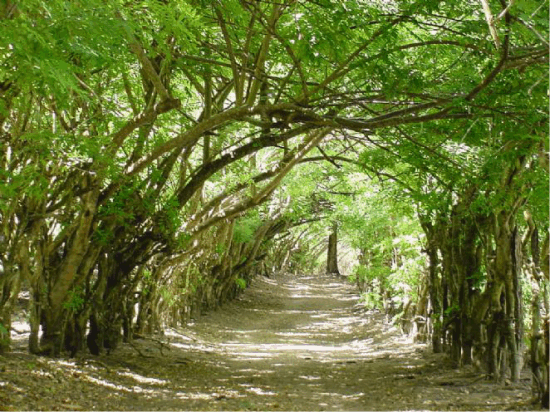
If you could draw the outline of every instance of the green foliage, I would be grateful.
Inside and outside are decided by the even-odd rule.
[[[177,297],[172,289],[164,285],[160,287],[159,291],[160,295],[167,306],[169,308],[174,306],[177,302]]]
[[[34,362],[27,362],[25,365],[28,370],[31,371],[32,371],[36,370],[37,366],[38,365]]]
[[[245,279],[241,278],[237,278],[235,281],[236,284],[238,288],[240,288],[242,290],[246,289],[247,285],[247,283]]]
[[[101,228],[103,227],[99,227],[94,231],[92,239],[102,246],[106,246],[108,245],[113,241],[114,237],[114,233],[112,230]]]
[[[253,240],[255,231],[259,228],[262,222],[259,214],[257,210],[254,210],[249,212],[244,216],[238,219],[235,224],[233,235],[233,241],[239,244],[243,243],[247,243]]]
[[[224,254],[227,248],[226,245],[222,244],[223,243],[219,243],[216,245],[215,252],[216,253],[220,255]]]
[[[175,198],[169,198],[164,205],[162,216],[159,220],[159,225],[162,232],[169,236],[178,232],[182,224],[182,218],[180,210],[179,204]],[[181,241],[186,241],[183,237]]]
[[[10,338],[8,329],[0,322],[0,348],[7,346],[9,344]]]
[[[360,301],[365,307],[365,308],[370,310],[375,309],[382,310],[383,308],[383,301],[382,296],[378,293],[374,291],[370,291],[362,294],[361,295]]]
[[[18,12],[15,18],[2,20],[0,31],[6,34],[0,36],[0,55],[8,55],[12,65],[17,68],[16,80],[21,83],[32,83],[36,91],[53,91],[55,95],[63,98],[57,102],[60,108],[69,103],[71,93],[76,93],[82,98],[88,98],[79,85],[74,73],[84,73],[89,70],[99,69],[111,65],[117,65],[121,62],[120,55],[123,48],[123,35],[120,22],[114,15],[114,10],[103,2],[95,1],[72,3],[53,1],[47,3],[37,0],[31,0],[18,5]]]
[[[460,306],[459,306],[456,304],[449,306],[444,312],[445,319],[446,318],[451,318],[455,316],[459,313],[460,313]]]
[[[126,263],[138,265],[178,263],[159,277],[161,297],[169,307],[179,302],[177,293],[192,294],[213,280],[212,265],[238,265],[251,257],[245,254],[262,224],[278,219],[279,227],[267,236],[257,257],[271,256],[275,268],[290,251],[286,264],[309,271],[315,258],[324,265],[323,243],[333,222],[338,223],[341,249],[349,257],[353,280],[366,283],[368,306],[379,306],[384,290],[399,300],[415,299],[426,275],[426,256],[420,251],[425,240],[417,215],[430,222],[446,217],[460,201],[466,206],[461,213],[480,220],[478,231],[484,231],[496,211],[513,209],[518,203],[531,212],[540,229],[548,227],[547,113],[540,109],[548,106],[547,46],[548,10],[535,2],[519,1],[509,7],[514,19],[496,23],[499,38],[509,43],[507,60],[497,75],[490,75],[501,59],[501,50],[496,50],[479,2],[435,1],[328,1],[278,3],[200,0],[195,2],[30,0],[14,3],[13,13],[0,18],[0,224],[3,252],[28,244],[31,272],[44,260],[55,263],[42,284],[50,284],[69,257],[98,255],[97,262],[81,260],[79,268]],[[294,158],[310,135],[324,126],[332,131],[302,159]],[[64,309],[77,312],[84,304],[83,285],[76,285],[65,297]],[[127,267],[114,289],[130,283],[138,271]],[[278,104],[290,112],[286,124],[268,110]],[[215,240],[237,215],[231,241]],[[471,276],[477,288],[483,288],[485,266]],[[298,161],[276,189],[280,172],[292,161]],[[90,279],[92,289],[102,280],[81,272],[76,279]],[[144,271],[144,294],[154,280]],[[265,189],[271,192],[271,198],[256,198]],[[23,263],[10,255],[10,267]],[[236,286],[246,288],[244,273]],[[84,253],[70,248],[83,243]],[[90,238],[74,242],[84,232]],[[270,16],[279,17],[270,28]]]
[[[150,294],[151,292],[152,287],[154,286],[153,282],[152,273],[149,269],[144,269],[142,275],[142,288],[141,293],[146,296]]]
[[[85,301],[85,290],[81,287],[75,287],[69,291],[68,298],[63,304],[63,306],[65,309],[75,313],[79,311],[84,307]]]

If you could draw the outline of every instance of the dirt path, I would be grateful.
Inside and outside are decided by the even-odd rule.
[[[286,275],[271,279],[261,278],[238,300],[203,318],[183,331],[170,330],[160,341],[137,340],[134,348],[127,344],[109,356],[95,357],[83,356],[76,359],[54,360],[34,357],[20,350],[2,360],[0,378],[0,408],[11,410],[299,410],[506,410],[530,409],[526,402],[530,397],[528,375],[517,385],[495,386],[471,369],[453,370],[442,355],[430,354],[424,345],[414,344],[403,337],[378,314],[365,313],[357,303],[358,297],[354,288],[343,280],[330,277],[294,277]]]

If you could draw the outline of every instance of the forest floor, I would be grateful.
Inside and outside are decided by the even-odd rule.
[[[472,368],[453,369],[444,354],[431,354],[427,345],[412,343],[393,326],[385,322],[383,315],[362,310],[355,288],[343,279],[326,276],[318,277],[281,275],[273,278],[258,278],[240,298],[181,330],[168,330],[161,338],[136,340],[133,346],[125,344],[111,354],[97,357],[85,354],[73,358],[55,359],[36,357],[25,352],[25,333],[20,334],[16,350],[0,358],[0,410],[373,410],[527,410],[531,408],[529,376],[526,372],[519,384],[496,385]]]

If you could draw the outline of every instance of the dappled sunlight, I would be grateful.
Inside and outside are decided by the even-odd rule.
[[[255,395],[273,396],[278,394],[275,392],[263,389],[250,384],[243,383],[238,385],[239,386],[244,388],[245,392],[257,394]]]
[[[142,399],[170,399],[181,402],[194,402],[200,405],[222,402],[238,402],[225,409],[274,409],[273,405],[303,402],[301,392],[306,390],[313,409],[339,409],[337,405],[363,405],[365,401],[365,389],[359,386],[363,380],[360,371],[366,365],[381,361],[394,360],[402,363],[393,367],[397,378],[407,380],[416,373],[415,365],[408,363],[416,346],[400,336],[397,328],[382,323],[383,316],[375,313],[365,316],[363,312],[357,313],[350,310],[359,299],[349,284],[311,278],[305,285],[306,279],[298,278],[283,287],[273,280],[262,280],[262,287],[272,287],[284,291],[287,297],[272,304],[248,304],[244,294],[243,307],[207,317],[185,329],[167,329],[164,335],[168,348],[185,353],[166,365],[178,365],[177,371],[187,377],[167,377],[156,373],[152,376],[144,370],[157,371],[158,363],[151,359],[150,369],[133,369],[132,365],[137,365],[134,352],[129,366],[110,372],[101,361],[47,360],[52,367],[63,368],[84,382],[111,392],[107,396],[119,399],[138,396]],[[38,369],[32,372],[38,378],[55,379],[54,373]],[[374,382],[383,382],[385,375],[372,377]],[[205,375],[204,381],[195,381],[194,374]],[[348,376],[351,370],[359,374],[352,381]],[[140,340],[140,345],[148,343]]]
[[[198,349],[205,352],[215,352],[216,350],[215,348],[209,345],[205,344],[201,344],[197,343],[193,344],[185,344],[176,342],[172,342],[168,345],[181,349],[194,349],[194,350]]]
[[[270,359],[275,357],[279,355],[276,353],[265,351],[267,352],[258,352],[260,351],[252,352],[240,351],[238,352],[229,352],[230,355],[233,355],[240,359],[247,360]]]
[[[549,384],[549,144],[548,137],[550,0],[419,1],[415,0],[252,0],[210,1],[2,0],[0,14],[0,410],[77,410],[119,408],[126,410],[243,410],[408,408],[479,409],[502,402],[502,409],[511,409],[503,400],[521,384],[547,409]],[[446,374],[445,381],[464,371],[502,384],[489,399],[466,400],[483,381],[449,385],[443,397],[438,382],[422,385],[426,375]],[[432,358],[427,347],[451,359]]]
[[[52,362],[61,365],[74,368],[77,366],[75,361],[63,360],[52,360],[49,362]]]
[[[116,373],[122,376],[129,377],[140,383],[147,384],[165,385],[169,382],[166,380],[145,377],[135,373],[129,372],[118,372]]]
[[[400,333],[399,328],[385,322],[385,316],[377,311],[356,310],[357,295],[350,284],[339,284],[337,294],[332,279],[311,277],[306,286],[304,278],[295,278],[282,289],[275,280],[258,282],[237,301],[228,305],[227,310],[215,312],[184,329],[169,328],[161,338],[135,340],[141,351],[125,344],[113,354],[86,358],[28,360],[26,366],[19,369],[28,379],[64,387],[69,381],[80,388],[65,396],[61,408],[69,410],[92,409],[78,407],[82,396],[93,399],[93,408],[106,409],[114,404],[133,405],[133,409],[170,410],[368,410],[377,405],[401,410],[412,399],[425,408],[448,409],[448,397],[458,386],[447,384],[450,379],[424,383],[430,371],[441,373],[435,359],[432,366],[423,359],[427,345],[416,343]],[[28,396],[22,383],[0,381],[0,389],[21,397]],[[161,339],[169,349],[163,353],[158,350],[156,339]],[[484,405],[502,405],[497,397]],[[44,391],[33,395],[45,399],[50,392]],[[23,359],[34,359],[30,354],[17,354]],[[450,377],[456,376],[457,371],[449,370]]]
[[[35,375],[43,377],[53,378],[53,377],[52,373],[43,371],[41,370],[35,370],[30,372],[33,375]]]
[[[304,310],[294,309],[281,309],[275,310],[271,309],[245,309],[248,311],[252,312],[268,314],[272,316],[279,315],[305,314],[314,314],[320,312],[315,309]],[[234,331],[234,333],[243,333],[243,331]]]
[[[308,299],[320,299],[318,300],[326,299],[326,295],[321,294],[323,293],[315,294],[304,294],[294,293],[296,294],[292,294],[289,296],[293,298]],[[351,299],[350,298],[346,296],[333,296],[332,298],[337,301],[339,300],[344,301],[349,300],[357,300],[353,298]]]
[[[322,319],[331,317],[331,314],[329,313],[318,313],[318,311],[313,311],[316,313],[311,316],[313,320],[318,318]]]
[[[239,369],[239,371],[237,372],[244,373],[249,373],[255,376],[258,375],[267,374],[271,374],[276,372],[273,370],[266,369],[260,370],[262,369],[247,368],[243,368],[245,369]]]
[[[275,335],[278,336],[293,338],[306,338],[311,337],[311,333],[307,332],[276,332]],[[321,333],[317,332],[316,335],[317,337],[322,336],[330,336],[330,334],[326,333]]]
[[[279,368],[291,365],[296,362],[311,361],[321,364],[347,364],[360,362],[370,362],[379,359],[410,357],[412,352],[402,347],[409,344],[408,340],[397,341],[400,335],[398,329],[389,325],[380,328],[380,323],[374,322],[372,316],[377,316],[380,322],[384,316],[372,313],[368,318],[350,312],[350,304],[358,300],[357,293],[351,293],[351,285],[331,282],[312,285],[303,285],[294,280],[295,284],[285,284],[281,289],[289,291],[286,307],[254,307],[246,308],[246,312],[255,314],[259,322],[243,323],[241,329],[235,330],[222,324],[218,326],[219,330],[229,334],[224,340],[217,343],[217,350],[222,351],[233,359],[252,363],[270,361],[270,373]],[[323,379],[316,375],[299,374],[297,379],[306,382],[309,375],[311,381]],[[258,368],[251,367],[247,373],[259,376]],[[319,308],[311,309],[317,303],[314,298],[319,299]],[[244,378],[242,370],[235,378]]]
[[[171,328],[164,330],[164,335],[171,338],[176,338],[181,339],[185,341],[189,341],[193,342],[196,341],[196,338],[191,337],[187,334],[172,328]],[[185,331],[188,332],[190,331]]]
[[[134,392],[133,388],[131,388],[121,385],[112,383],[112,382],[102,379],[87,375],[85,375],[81,377],[82,380],[91,382],[101,386],[119,391],[132,392]]]
[[[334,362],[365,361],[397,355],[408,342],[395,342],[399,334],[397,328],[389,326],[383,328],[385,332],[380,331],[379,324],[373,322],[372,318],[350,313],[350,303],[358,302],[358,294],[353,292],[353,287],[346,283],[333,281],[329,278],[295,277],[291,282],[277,284],[273,279],[262,279],[261,282],[288,292],[288,299],[285,307],[256,306],[244,308],[246,312],[254,315],[258,321],[242,324],[240,329],[235,329],[222,324],[215,326],[228,335],[214,347],[207,349],[195,343],[194,347],[203,350],[222,351],[234,359],[252,362],[270,361],[274,368],[288,365],[297,360],[313,360],[322,364]],[[371,314],[381,320],[383,315]],[[376,333],[370,333],[371,328],[376,328]],[[404,350],[409,355],[411,351]]]
[[[183,392],[179,392],[174,395],[178,399],[182,399],[207,400],[211,400],[212,398],[212,394],[202,393],[193,393]]]
[[[315,380],[319,380],[323,379],[319,376],[306,376],[302,375],[298,378],[310,381]]]
[[[301,290],[305,291],[313,289],[311,287],[311,286],[303,284],[297,284],[299,285],[291,286],[287,286],[287,289],[292,290]],[[295,295],[291,295],[292,297]]]
[[[17,339],[20,335],[29,334],[31,330],[30,325],[28,322],[22,321],[13,321],[11,325],[11,334],[12,338]]]
[[[221,346],[230,349],[228,353],[237,355],[241,354],[255,354],[259,355],[264,354],[269,354],[274,357],[279,352],[308,352],[312,353],[317,352],[333,352],[346,350],[345,346],[321,345],[309,344],[305,343],[301,344],[275,344],[222,344]],[[244,352],[243,349],[250,350],[255,350],[250,352]]]
[[[352,395],[342,395],[343,400],[344,399],[351,400],[358,400],[366,394],[362,392],[360,392]]]

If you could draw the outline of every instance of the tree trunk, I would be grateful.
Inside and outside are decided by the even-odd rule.
[[[513,217],[510,212],[502,211],[495,216],[495,242],[496,246],[495,267],[495,278],[494,293],[492,301],[492,309],[497,317],[493,317],[493,321],[498,318],[498,327],[502,336],[507,344],[510,355],[511,380],[516,383],[519,379],[520,360],[516,336],[516,327],[515,329],[516,315],[515,311],[516,305],[516,291],[514,285],[514,278],[518,273],[514,273],[513,256],[515,252],[512,247],[513,245],[513,233],[511,229],[513,225]],[[500,294],[504,290],[504,297]],[[505,298],[501,303],[502,297]]]
[[[541,272],[539,237],[538,230],[533,221],[529,213],[525,215],[532,230],[530,240],[530,244],[532,263],[529,267],[529,272],[531,276],[531,283],[532,297],[531,304],[532,322],[530,354],[530,359],[532,375],[532,386],[533,394],[541,400],[544,408],[548,409],[548,364],[546,360],[547,344],[544,338],[544,322],[541,317],[542,305],[542,288],[543,276]]]
[[[67,247],[67,254],[59,268],[53,275],[49,285],[46,308],[44,308],[43,333],[41,344],[41,352],[53,356],[59,356],[64,346],[64,335],[68,312],[65,306],[68,302],[70,289],[74,287],[79,273],[79,267],[83,260],[90,245],[90,237],[91,227],[96,208],[99,191],[97,187],[82,196],[82,211],[78,217],[79,221],[78,226]]]
[[[439,269],[439,261],[437,241],[437,237],[438,229],[430,222],[421,218],[421,223],[427,238],[426,253],[428,255],[429,267],[429,293],[431,306],[431,310],[428,317],[428,321],[431,322],[432,330],[431,338],[432,342],[432,349],[434,353],[440,353],[443,351],[441,335],[442,324],[441,289],[438,273]]]
[[[516,382],[519,381],[520,373],[524,363],[523,354],[525,349],[524,340],[524,326],[523,303],[523,293],[521,284],[523,255],[521,238],[517,226],[513,229],[511,241],[512,263],[512,284],[514,297],[513,314],[513,323],[511,323],[512,328],[511,332],[513,333],[515,340],[515,353],[512,365],[515,369],[512,374],[516,376]],[[510,352],[514,355],[514,350]]]
[[[10,337],[12,308],[18,296],[21,282],[20,272],[13,268],[2,268],[0,265],[0,354],[10,351],[10,345],[11,341]]]
[[[338,228],[337,223],[333,223],[331,235],[330,233],[328,240],[327,265],[327,271],[326,269],[327,274],[331,274],[340,275],[338,268],[338,258],[337,245],[338,239],[337,234]]]

